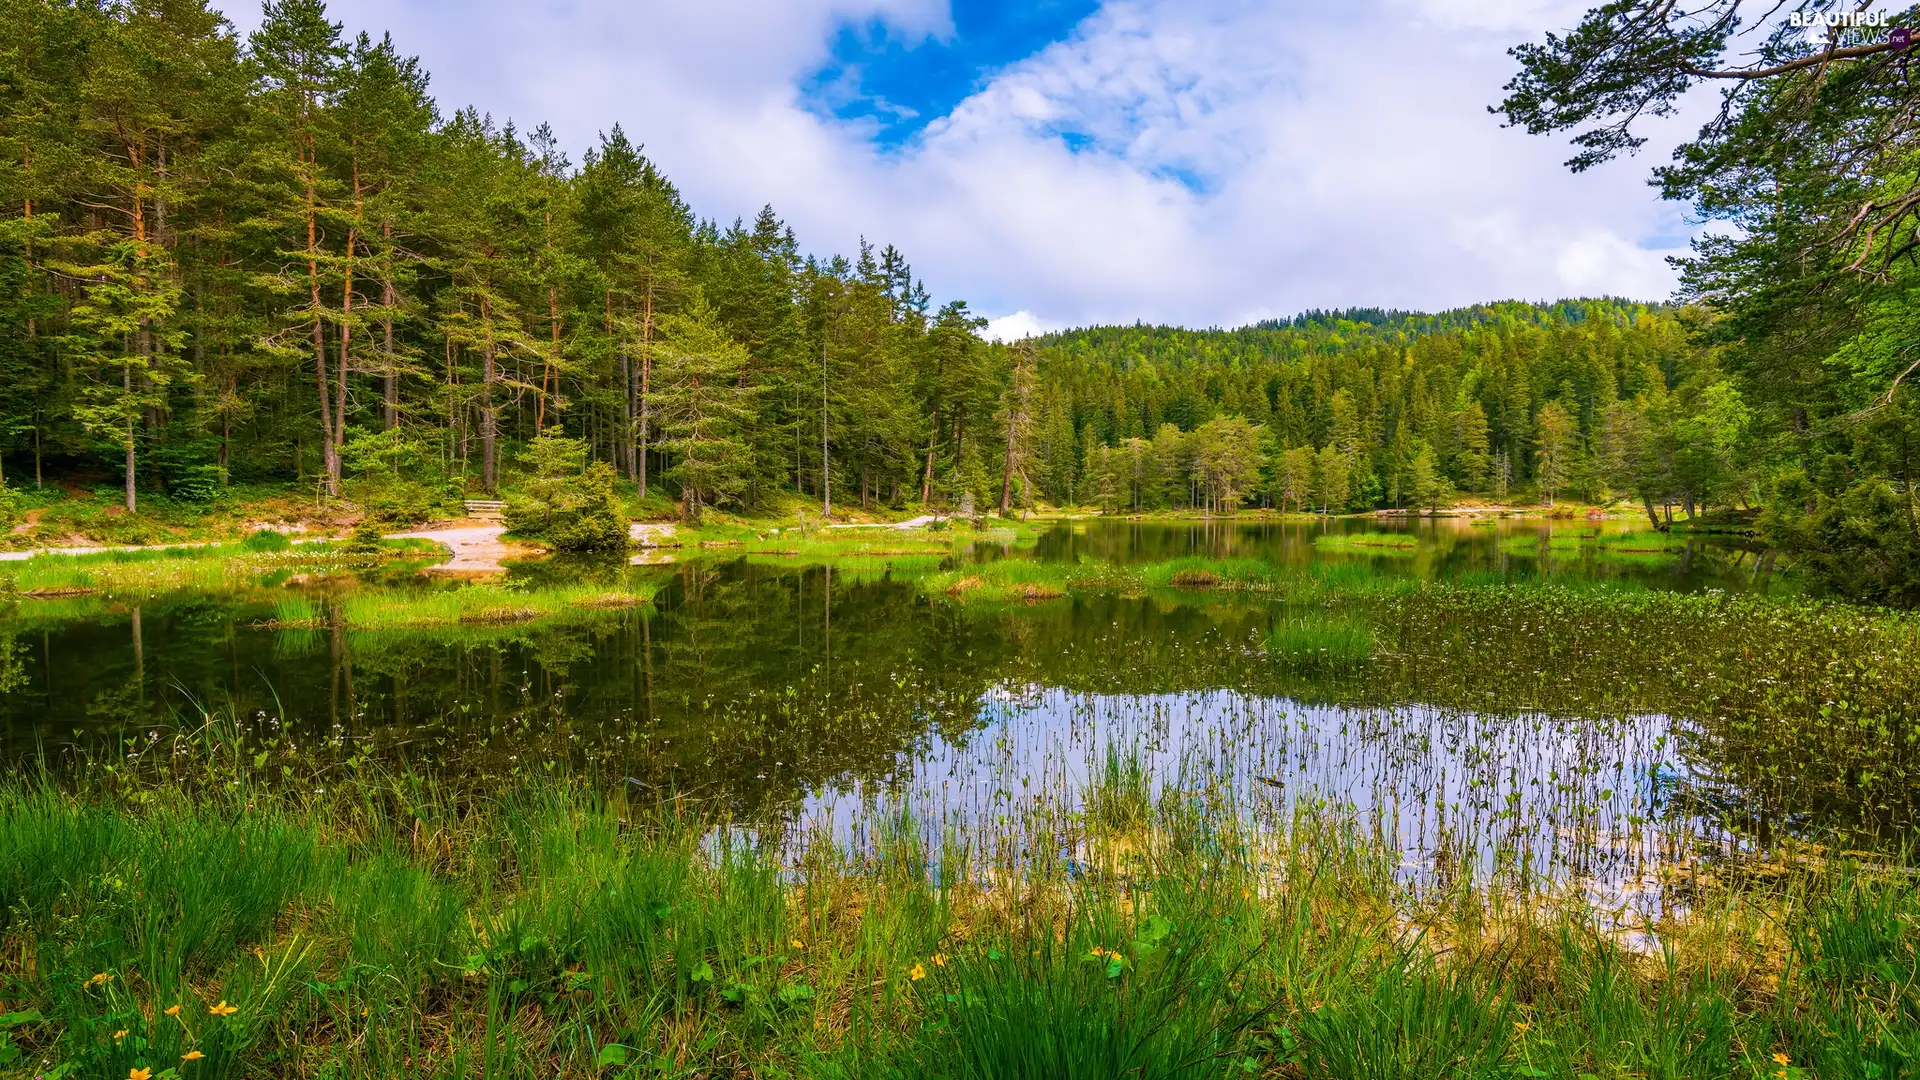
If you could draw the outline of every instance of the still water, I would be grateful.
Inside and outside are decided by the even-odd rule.
[[[1472,865],[1629,878],[1683,836],[1735,845],[1789,831],[1905,825],[1913,797],[1851,796],[1836,769],[1818,773],[1805,797],[1717,724],[1782,705],[1739,696],[1771,673],[1769,657],[1736,647],[1712,655],[1570,611],[1544,618],[1499,611],[1325,610],[1230,593],[1077,596],[1044,604],[978,610],[918,587],[911,572],[720,557],[656,567],[556,562],[517,569],[515,582],[656,580],[662,587],[652,608],[585,610],[526,625],[399,631],[272,627],[274,596],[294,588],[325,604],[350,584],[335,581],[113,598],[72,619],[25,599],[0,610],[0,733],[15,761],[117,738],[124,752],[222,714],[275,730],[288,740],[404,759],[414,767],[466,771],[554,759],[612,769],[643,786],[722,802],[744,821],[821,821],[851,831],[874,803],[908,798],[932,822],[1015,813],[1022,798],[1075,789],[1117,767],[1142,770],[1157,788],[1205,783],[1260,795],[1270,808],[1328,807],[1399,848],[1411,868],[1450,854]],[[1602,529],[1585,523],[1476,525],[1445,520],[1387,526],[1416,534],[1416,547],[1384,553],[1324,551],[1317,536],[1362,528],[1346,522],[1260,525],[1067,522],[1025,545],[977,545],[957,558],[1141,563],[1199,554],[1307,567],[1334,563],[1371,576],[1531,587],[1555,582],[1726,596],[1761,593],[1792,603],[1792,584],[1745,546],[1696,540],[1669,554],[1615,558],[1528,544],[1543,529]],[[447,586],[407,581],[392,592]]]

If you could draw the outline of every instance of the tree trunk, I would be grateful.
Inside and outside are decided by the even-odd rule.
[[[326,494],[337,498],[340,492],[340,464],[338,447],[335,442],[322,314],[323,306],[317,259],[317,227],[314,190],[310,182],[306,194],[306,222],[308,238],[308,256],[309,292],[313,315],[311,332],[316,368],[316,384],[322,432],[323,469]]]
[[[636,419],[634,379],[630,357],[616,340],[612,304],[612,289],[604,290],[604,331],[609,341],[615,343],[620,382],[620,397],[624,436],[616,441],[613,452],[616,461],[629,480],[638,480],[636,446],[634,436]]]
[[[347,239],[348,257],[343,276],[341,308],[342,321],[340,326],[336,378],[333,439],[337,458],[339,451],[344,445],[344,431],[347,402],[349,355],[352,325],[351,316],[353,277],[351,257],[356,238],[354,229],[350,227]]]
[[[649,275],[643,303],[640,361],[640,379],[637,404],[639,427],[636,450],[639,493],[643,500],[648,492],[648,451],[650,439],[650,400],[651,332],[653,328],[655,283],[653,275]]]
[[[557,302],[557,288],[550,285],[548,291],[551,337],[553,352],[543,366],[541,387],[536,400],[536,417],[535,432],[536,438],[545,432],[544,416],[549,380],[554,381],[557,390],[557,379],[554,374],[554,360],[559,356],[561,339],[561,326]]]
[[[831,518],[830,461],[828,435],[828,388],[827,345],[823,337],[822,350],[822,398],[821,449],[822,471],[822,510],[823,518]]]
[[[494,385],[497,379],[495,345],[492,331],[490,299],[483,295],[481,299],[482,324],[485,332],[483,351],[483,381],[481,399],[481,424],[482,486],[490,495],[497,491],[496,461],[497,419],[493,395]]]
[[[124,449],[124,497],[125,509],[130,513],[137,511],[135,435],[132,415],[126,417],[126,425]],[[123,391],[130,399],[132,387],[131,363],[125,363],[123,367]]]
[[[1008,412],[1007,440],[1003,466],[1003,480],[999,511],[1002,518],[1008,517],[1010,508],[1011,478],[1014,463],[1014,447],[1017,418],[1016,408],[1010,402]]]
[[[386,268],[382,277],[383,335],[382,349],[384,361],[383,390],[383,430],[392,430],[398,425],[398,378],[397,361],[394,350],[392,313],[396,297],[392,279],[391,222],[384,222],[382,228],[383,240],[387,243]]]
[[[922,495],[921,501],[924,507],[930,504],[931,485],[933,474],[934,457],[939,419],[937,404],[932,415],[932,428],[926,453],[925,466],[923,474]]]

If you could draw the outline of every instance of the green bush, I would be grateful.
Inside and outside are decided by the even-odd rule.
[[[536,438],[529,446],[525,457],[533,472],[522,490],[507,494],[503,516],[508,529],[515,534],[546,539],[559,550],[569,552],[624,551],[629,541],[629,522],[613,468],[605,462],[595,462],[581,470],[586,456],[586,444],[551,433]]]
[[[249,534],[242,542],[242,547],[251,552],[276,552],[285,551],[291,548],[292,542],[284,533],[270,529],[262,529]]]
[[[19,494],[2,480],[0,480],[0,532],[8,531],[18,524],[22,516],[20,506],[21,500]]]
[[[617,492],[617,478],[611,466],[605,462],[594,462],[578,483],[577,505],[555,520],[548,533],[548,538],[558,550],[573,552],[624,550],[629,542],[629,525]]]
[[[343,452],[343,463],[353,476],[349,492],[360,503],[366,515],[380,524],[402,526],[419,524],[458,504],[461,497],[458,485],[449,483],[431,446],[418,439],[403,427],[377,432],[354,429]]]
[[[1764,537],[1792,558],[1797,569],[1828,588],[1853,599],[1906,607],[1920,606],[1920,531],[1912,494],[1899,492],[1883,478],[1858,480],[1841,487],[1838,483],[1819,484],[1798,468],[1782,476],[1761,524]]]

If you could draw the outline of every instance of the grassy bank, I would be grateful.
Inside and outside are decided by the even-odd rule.
[[[273,575],[320,574],[366,568],[393,559],[416,558],[439,560],[443,549],[425,540],[383,540],[373,549],[358,548],[350,541],[319,541],[295,544],[278,533],[262,532],[237,542],[128,550],[40,554],[24,560],[0,563],[0,593],[46,597],[102,592],[152,592],[187,588],[218,590]]]
[[[928,831],[904,808],[871,808],[851,848],[795,827],[756,834],[632,783],[608,785],[540,770],[450,784],[368,769],[323,775],[255,767],[254,749],[209,732],[80,774],[65,787],[14,781],[0,788],[0,910],[6,913],[4,1053],[33,1076],[483,1076],[1316,1077],[1907,1076],[1920,1035],[1920,903],[1902,869],[1825,862],[1814,854],[1677,876],[1636,911],[1594,911],[1573,894],[1524,894],[1436,875],[1410,890],[1387,855],[1325,814],[1266,819],[1244,792],[1162,789],[1112,751],[1090,790],[1019,800],[1007,818]]]

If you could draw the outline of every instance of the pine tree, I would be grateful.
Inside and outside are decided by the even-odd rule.
[[[743,435],[752,417],[751,394],[738,383],[748,352],[717,325],[717,313],[698,298],[685,314],[668,315],[662,322],[663,338],[658,344],[654,401],[661,424],[660,448],[673,458],[665,476],[681,488],[685,520],[697,526],[704,507],[722,505],[735,499],[747,484],[751,465]]]
[[[1556,493],[1566,486],[1572,471],[1576,431],[1573,418],[1556,400],[1543,406],[1538,418],[1539,437],[1537,478],[1543,495],[1549,507],[1554,505]]]

